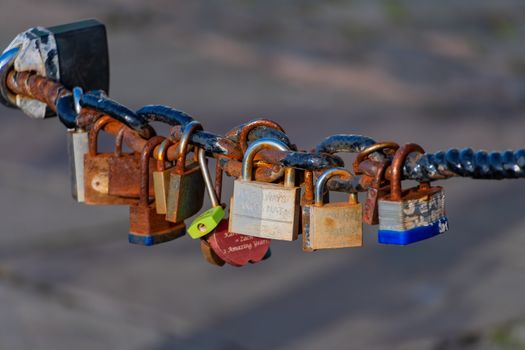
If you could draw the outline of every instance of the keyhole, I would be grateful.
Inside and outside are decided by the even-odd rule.
[[[206,231],[206,225],[201,223],[201,224],[198,225],[198,227],[199,231],[204,232]]]

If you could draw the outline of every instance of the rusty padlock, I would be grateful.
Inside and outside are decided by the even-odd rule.
[[[109,178],[108,187],[110,195],[131,198],[139,198],[141,191],[140,185],[141,171],[141,156],[138,152],[124,153],[122,149],[124,136],[126,132],[134,133],[134,131],[128,127],[121,128],[116,136],[115,150],[109,161]],[[150,167],[149,194],[154,195],[153,181],[152,174],[156,164],[150,162]]]
[[[448,222],[445,212],[445,199],[442,187],[432,186],[427,182],[422,182],[418,186],[403,191],[401,185],[403,166],[408,155],[413,152],[424,153],[423,149],[418,144],[407,144],[397,150],[392,162],[391,181],[391,191],[389,195],[379,199],[379,219],[378,242],[384,244],[405,245],[433,237],[448,230]]]
[[[363,213],[363,222],[370,225],[376,225],[379,223],[378,212],[378,200],[383,197],[389,194],[390,190],[389,182],[385,179],[385,172],[391,162],[388,158],[379,162],[371,184],[367,191],[367,196],[364,204]],[[362,162],[368,158],[372,153],[387,150],[395,152],[400,147],[396,142],[380,142],[368,147],[358,154],[353,163],[354,172],[357,174],[361,173],[359,166]]]
[[[285,176],[284,185],[252,181],[253,162],[256,153],[265,148],[275,149],[285,151],[290,150],[283,142],[273,139],[263,138],[251,143],[244,155],[242,166],[242,177],[234,181],[234,191],[230,207],[230,214],[229,231],[246,235],[264,238],[292,241],[297,239],[299,224],[299,202],[300,188],[295,186],[295,173],[293,168],[285,168]]]
[[[88,140],[88,152],[84,157],[84,171],[85,203],[92,205],[123,205],[135,203],[137,199],[126,198],[118,196],[113,196],[109,194],[109,161],[112,155],[108,153],[98,153],[97,148],[98,134],[107,124],[115,121],[107,116],[103,116],[97,120],[89,131]]]
[[[169,184],[166,219],[173,222],[180,222],[194,215],[199,212],[203,205],[205,186],[200,167],[198,162],[194,159],[188,160],[187,157],[189,139],[192,133],[196,130],[202,130],[201,124],[195,120],[187,124],[183,129],[181,138],[179,144],[179,152],[175,167],[170,173],[170,180]]]
[[[161,243],[175,239],[184,235],[186,227],[183,222],[177,223],[173,223],[166,220],[164,215],[158,214],[155,208],[155,204],[151,203],[148,191],[149,185],[149,168],[150,158],[155,147],[162,143],[165,137],[155,136],[148,140],[141,154],[141,169],[140,186],[141,190],[139,202],[130,206],[130,228],[128,238],[130,243],[148,246]]]
[[[350,172],[342,168],[333,168],[325,171],[319,176],[315,185],[315,203],[305,205],[303,209],[303,250],[307,251],[311,251],[319,249],[324,249],[358,247],[362,246],[363,239],[362,234],[362,207],[357,198],[357,193],[350,193],[348,202],[324,203],[324,196],[326,184],[329,179],[336,176],[340,177],[345,180],[351,180],[353,176]]]

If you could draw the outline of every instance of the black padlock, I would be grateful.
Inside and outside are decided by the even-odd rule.
[[[101,90],[108,92],[109,88],[109,60],[106,31],[104,24],[96,20],[91,19],[47,28],[39,27],[32,28],[18,35],[0,58],[1,72],[0,93],[3,97],[0,102],[11,107],[19,107],[32,117],[39,118],[54,116],[49,109],[43,111],[41,107],[30,110],[32,106],[13,99],[6,86],[5,78],[8,70],[13,69],[20,71],[33,71],[50,79],[57,80],[67,88],[71,90],[75,87],[81,87],[84,91]]]

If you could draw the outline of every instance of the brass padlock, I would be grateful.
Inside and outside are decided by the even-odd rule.
[[[332,168],[322,173],[317,180],[315,187],[315,203],[305,205],[303,209],[303,250],[310,251],[321,249],[359,247],[363,245],[362,226],[362,207],[357,198],[357,193],[351,193],[348,202],[324,203],[323,198],[327,181],[331,178],[337,176],[345,180],[351,180],[353,176],[350,172],[342,168]]]
[[[183,222],[177,223],[173,223],[166,220],[164,215],[157,213],[154,203],[150,203],[150,197],[148,192],[149,184],[149,165],[151,155],[156,146],[160,144],[165,138],[160,136],[155,136],[148,140],[141,154],[140,185],[141,190],[139,202],[130,206],[130,228],[128,238],[130,243],[148,246],[172,240],[185,235],[185,225]]]
[[[166,168],[166,155],[168,149],[174,142],[167,138],[159,145],[155,154],[155,158],[157,159],[157,164],[156,169],[153,173],[153,181],[155,196],[155,203],[156,209],[158,214],[167,214],[167,204],[169,185],[170,178],[170,174],[173,168]]]
[[[187,159],[187,154],[189,139],[192,133],[197,130],[202,130],[201,124],[196,121],[192,121],[184,127],[179,144],[179,152],[175,167],[170,173],[166,218],[170,221],[175,222],[180,222],[194,215],[199,212],[203,205],[205,186],[204,182],[198,161]]]
[[[445,199],[443,188],[439,186],[430,186],[430,182],[423,182],[413,188],[402,190],[401,185],[403,166],[408,155],[413,152],[424,153],[423,149],[418,144],[407,144],[397,150],[391,165],[391,190],[390,194],[379,199],[378,205],[379,211],[379,219],[378,242],[384,244],[405,245],[433,237],[448,230],[448,222],[445,211]]]
[[[140,188],[141,168],[140,160],[141,156],[138,152],[124,153],[122,149],[123,145],[124,133],[129,132],[135,133],[130,127],[124,126],[119,131],[116,137],[114,154],[110,157],[109,164],[109,183],[108,187],[110,195],[132,198],[139,198],[141,189]],[[155,164],[151,163],[150,166],[150,181],[149,194],[154,196],[152,173],[155,168]]]
[[[97,153],[97,145],[98,135],[105,125],[114,121],[109,116],[103,116],[97,120],[89,131],[88,139],[88,152],[84,157],[84,171],[85,203],[92,205],[123,205],[135,203],[136,199],[127,198],[116,196],[109,195],[109,161],[112,155],[108,153]]]
[[[286,167],[284,185],[251,181],[255,154],[264,148],[276,149],[282,151],[290,150],[283,142],[273,139],[263,138],[251,143],[244,155],[242,166],[242,177],[234,181],[234,191],[230,207],[229,231],[250,236],[290,241],[297,239],[299,222],[299,200],[300,188],[295,186],[295,171],[291,168]]]

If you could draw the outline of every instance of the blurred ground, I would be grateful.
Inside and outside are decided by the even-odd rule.
[[[186,238],[151,249],[127,245],[127,208],[88,207],[74,203],[69,195],[64,128],[55,120],[36,122],[11,109],[0,108],[0,208],[2,227],[0,238],[0,349],[320,349],[525,349],[524,273],[525,221],[522,212],[525,189],[521,181],[490,182],[459,179],[446,181],[447,201],[451,230],[443,236],[402,249],[375,245],[374,230],[368,230],[364,249],[303,254],[299,244],[273,243],[273,257],[264,263],[242,269],[210,267],[201,259],[198,244]],[[362,133],[378,139],[419,142],[429,151],[457,147],[500,149],[523,147],[525,78],[525,3],[516,0],[438,1],[276,1],[106,1],[98,0],[72,1],[2,0],[0,7],[0,42],[6,45],[19,32],[35,25],[52,25],[94,16],[107,24],[111,53],[112,97],[135,109],[150,102],[172,105],[198,117],[209,131],[224,132],[248,119],[266,115],[282,124],[298,147],[308,149],[332,133]]]

